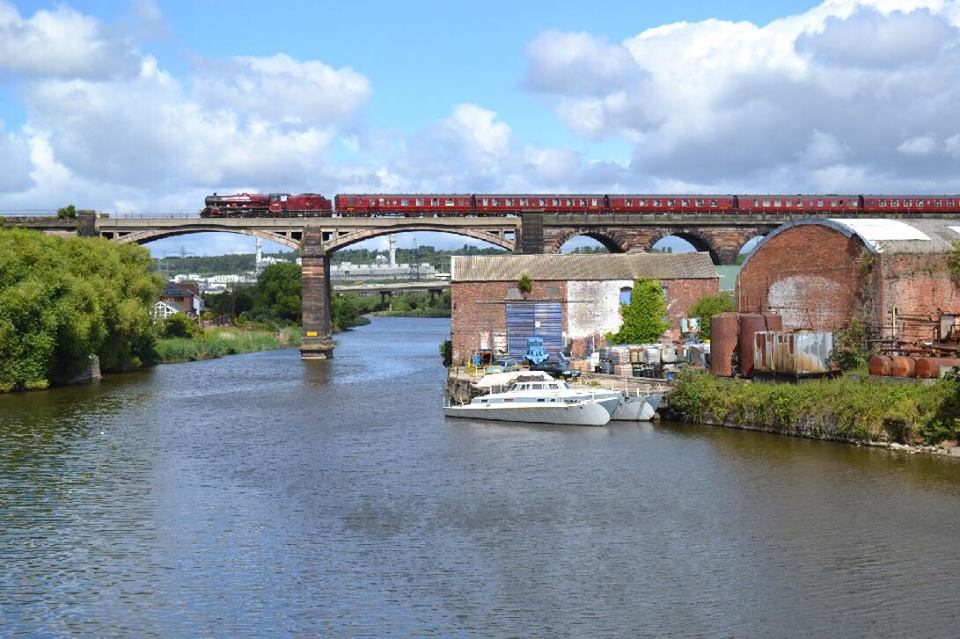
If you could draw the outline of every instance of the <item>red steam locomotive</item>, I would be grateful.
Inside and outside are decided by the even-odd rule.
[[[205,206],[200,212],[200,217],[301,217],[330,216],[333,210],[331,201],[322,195],[310,193],[295,195],[281,193],[263,194],[252,194],[244,193],[232,195],[219,195],[215,194],[205,197]]]
[[[922,212],[960,214],[960,195],[733,195],[699,194],[662,195],[654,194],[339,194],[335,196],[335,208],[327,198],[317,194],[242,194],[221,196],[214,194],[206,198],[201,217],[252,217],[393,216],[417,217],[424,216],[496,216],[517,215],[526,212],[565,213],[662,213],[675,212],[698,213],[799,213],[880,214]]]

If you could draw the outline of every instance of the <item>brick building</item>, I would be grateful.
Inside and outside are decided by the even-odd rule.
[[[497,256],[453,257],[451,272],[452,342],[454,362],[464,362],[478,349],[489,349],[501,354],[522,356],[526,349],[526,338],[534,334],[544,338],[548,352],[553,353],[569,346],[575,356],[581,354],[591,345],[603,346],[603,334],[617,331],[621,325],[620,304],[627,301],[635,278],[654,278],[661,281],[666,295],[672,336],[679,335],[679,319],[685,316],[689,307],[705,295],[718,293],[718,276],[708,253],[628,253],[624,254],[575,255],[552,254]],[[524,274],[532,279],[532,292],[522,295],[516,283]]]
[[[782,315],[785,329],[831,330],[845,326],[853,316],[869,320],[882,337],[909,342],[934,339],[951,328],[954,315],[960,314],[960,289],[948,272],[947,262],[954,243],[960,239],[960,220],[819,219],[787,223],[769,234],[745,262],[737,280],[737,301],[740,312],[774,311]],[[947,323],[941,331],[941,319]]]

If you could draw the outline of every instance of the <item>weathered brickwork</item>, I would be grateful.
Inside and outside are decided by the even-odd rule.
[[[737,301],[740,312],[774,311],[783,315],[784,329],[832,330],[846,325],[852,317],[863,317],[870,320],[883,336],[908,343],[934,339],[941,314],[960,314],[960,290],[946,270],[947,255],[940,253],[871,253],[857,236],[847,237],[839,231],[820,225],[802,225],[787,230],[773,237],[754,253],[742,270],[737,280]],[[896,327],[892,324],[896,307]]]
[[[506,334],[505,302],[522,301],[516,290],[516,284],[511,282],[455,282],[451,286],[452,320],[451,329],[454,362],[463,363],[479,348],[493,348],[496,333]],[[570,339],[573,356],[582,355],[591,343],[597,348],[605,345],[602,332],[589,335],[578,328],[576,335],[570,335],[571,313],[583,313],[582,309],[571,310],[570,304],[583,304],[582,300],[568,300],[568,284],[563,281],[534,281],[532,293],[525,297],[526,301],[562,301],[564,336]],[[687,316],[688,309],[702,297],[719,291],[718,278],[706,279],[661,280],[668,293],[668,315],[671,326],[669,333],[670,338],[679,338],[679,319]],[[601,282],[585,282],[577,282],[579,291],[594,283],[596,291],[602,288]],[[611,295],[617,296],[620,291],[611,289]]]
[[[857,237],[848,238],[833,229],[816,225],[802,225],[788,230],[771,238],[749,258],[738,276],[736,293],[738,310],[742,312],[776,312],[782,315],[785,329],[831,330],[845,325],[854,312],[861,274],[870,255]]]
[[[737,256],[744,245],[754,237],[766,235],[773,228],[769,226],[723,226],[692,228],[688,226],[605,226],[601,227],[593,226],[551,226],[543,228],[543,244],[545,253],[557,253],[566,241],[574,237],[583,236],[595,239],[612,252],[641,251],[650,252],[659,240],[670,235],[687,240],[699,251],[709,252],[715,264],[735,264]]]

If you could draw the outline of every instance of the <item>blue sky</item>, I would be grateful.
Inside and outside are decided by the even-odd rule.
[[[482,6],[443,2],[273,2],[210,0],[202,2],[124,1],[0,2],[0,156],[7,158],[0,184],[0,210],[52,209],[68,201],[110,212],[196,210],[213,190],[354,191],[550,191],[643,192],[960,191],[960,131],[952,106],[958,97],[960,12],[954,0],[830,0],[826,2],[485,2]],[[249,250],[252,240],[235,236],[197,236],[154,243],[154,253]],[[421,237],[419,243],[460,245],[460,238]]]

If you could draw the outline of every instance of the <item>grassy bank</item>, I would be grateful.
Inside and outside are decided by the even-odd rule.
[[[371,315],[381,317],[407,317],[430,318],[451,318],[451,312],[449,308],[445,309],[441,308],[416,308],[418,309],[386,311],[381,311],[370,313]]]
[[[702,371],[686,371],[668,397],[670,408],[678,412],[685,420],[725,426],[753,428],[799,436],[848,441],[891,441],[932,444],[960,438],[960,381],[943,379],[933,384],[896,383],[866,378],[847,377],[796,384],[752,383],[747,381],[723,379]]]
[[[284,328],[278,331],[246,330],[225,327],[208,329],[194,338],[168,338],[156,340],[157,363],[174,363],[210,359],[230,355],[297,346],[301,343],[301,331],[299,327]]]

